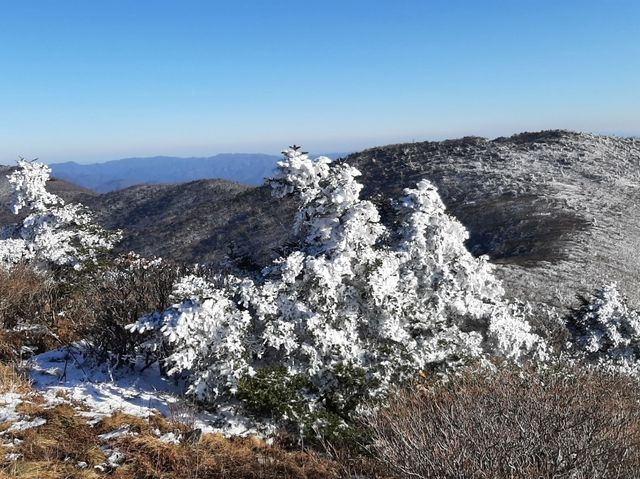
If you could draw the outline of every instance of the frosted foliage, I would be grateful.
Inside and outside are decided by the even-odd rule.
[[[54,194],[49,193],[46,189],[46,184],[50,176],[51,170],[47,165],[37,162],[31,162],[21,159],[18,163],[20,169],[8,176],[9,182],[13,188],[12,201],[12,209],[14,214],[18,214],[22,208],[27,208],[35,212],[45,212],[53,205],[63,204],[62,200]]]
[[[545,346],[539,337],[531,333],[523,307],[505,302],[502,288],[485,258],[475,259],[463,246],[468,233],[458,221],[448,215],[436,189],[428,181],[421,181],[415,189],[407,189],[398,206],[402,226],[397,235],[388,235],[373,204],[360,198],[361,185],[356,180],[360,172],[344,163],[332,163],[323,157],[313,161],[295,146],[283,152],[285,157],[271,185],[275,196],[296,195],[300,205],[294,228],[299,235],[298,248],[263,271],[255,281],[231,278],[221,288],[196,277],[187,277],[176,286],[176,291],[189,292],[189,297],[165,311],[142,318],[131,328],[142,332],[155,331],[148,343],[150,348],[169,347],[171,371],[188,374],[192,392],[221,406],[222,401],[233,401],[240,374],[251,375],[262,367],[284,366],[290,377],[301,375],[311,384],[304,394],[310,410],[322,409],[323,399],[338,387],[337,373],[345,368],[362,370],[368,382],[367,395],[357,400],[384,396],[391,387],[425,369],[450,367],[466,359],[500,355],[516,360],[532,355],[544,355]]]
[[[378,212],[372,203],[362,200],[358,197],[363,186],[354,179],[362,174],[356,169],[345,163],[340,163],[330,166],[332,161],[323,156],[312,162],[306,153],[300,152],[298,148],[289,148],[283,152],[285,159],[279,163],[278,174],[270,181],[275,197],[282,197],[295,192],[301,202],[294,225],[294,231],[302,235],[307,250],[315,254],[335,252],[356,251],[362,247],[375,243],[383,229],[379,222]]]
[[[615,284],[611,284],[598,289],[591,301],[587,303],[578,311],[574,324],[576,336],[575,341],[579,348],[589,355],[599,359],[634,362],[640,359],[640,314],[636,311],[630,310]]]
[[[233,393],[240,377],[252,372],[248,362],[247,345],[250,316],[248,312],[239,308],[237,303],[229,298],[228,288],[202,290],[202,278],[192,275],[180,281],[176,290],[191,294],[162,313],[155,313],[147,316],[137,323],[129,327],[130,330],[143,333],[149,330],[159,330],[162,336],[161,343],[152,338],[145,347],[155,350],[162,342],[172,350],[166,361],[171,366],[167,373],[174,374],[189,371],[197,372],[191,378],[188,392],[201,399],[216,399],[222,392]]]
[[[119,238],[119,233],[107,232],[94,223],[92,215],[80,204],[64,204],[64,200],[44,189],[51,170],[44,164],[19,160],[19,169],[7,177],[13,188],[12,209],[16,215],[23,209],[27,209],[29,213],[20,224],[3,229],[0,233],[0,265],[7,267],[20,262],[28,262],[39,268],[45,269],[54,266],[71,266],[77,269],[85,262],[95,260],[99,252],[110,249]]]
[[[381,281],[371,281],[383,328],[394,332],[399,342],[407,332],[418,341],[417,350],[422,354],[431,349],[427,346],[433,339],[433,332],[442,331],[443,339],[454,331],[456,341],[440,341],[451,348],[450,355],[473,355],[479,340],[483,343],[487,352],[503,355],[516,359],[532,350],[539,339],[531,333],[529,324],[525,321],[522,307],[502,301],[503,290],[501,284],[493,275],[492,267],[486,257],[474,258],[463,245],[469,234],[456,219],[448,215],[436,188],[424,179],[414,189],[406,189],[398,208],[404,219],[399,248],[379,267]],[[439,347],[435,357],[442,357],[443,349]],[[433,359],[423,358],[428,363]]]

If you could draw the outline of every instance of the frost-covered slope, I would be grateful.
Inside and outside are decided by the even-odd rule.
[[[395,145],[372,149],[349,156],[348,161],[362,170],[367,195],[397,195],[404,185],[412,184],[425,177],[434,182],[451,212],[459,218],[472,233],[469,247],[476,253],[487,253],[500,265],[499,272],[512,294],[555,304],[567,304],[575,300],[575,292],[592,291],[599,283],[616,280],[635,305],[640,304],[640,254],[640,140],[615,138],[559,131],[522,134],[490,141],[480,138]]]
[[[286,223],[294,212],[284,213],[283,205],[271,198],[269,192],[263,188],[254,188],[223,180],[201,180],[177,185],[141,185],[87,199],[86,204],[96,212],[98,220],[110,228],[125,229],[125,238],[118,248],[122,252],[133,250],[147,256],[152,255],[167,257],[180,261],[195,262],[220,261],[232,250],[240,248],[242,253],[250,251],[260,258],[268,256],[270,251],[281,243],[288,233]]]
[[[515,296],[561,305],[575,303],[575,293],[590,292],[605,282],[615,280],[634,306],[640,306],[640,254],[640,140],[615,138],[559,131],[550,131],[489,140],[478,138],[384,146],[350,155],[347,160],[363,172],[364,194],[383,206],[389,197],[397,197],[404,187],[413,187],[421,178],[427,178],[437,185],[448,208],[471,232],[470,247],[475,254],[487,253],[498,265],[498,274],[504,279],[507,292]],[[60,192],[63,198],[87,203],[106,226],[125,229],[125,239],[120,250],[134,249],[146,255],[157,254],[187,261],[221,261],[231,249],[259,266],[278,255],[278,247],[287,241],[293,214],[292,205],[272,199],[266,187],[253,188],[216,180],[204,180],[180,185],[141,186],[97,196]],[[3,203],[4,174],[0,170],[0,199]],[[0,215],[0,223],[11,217]]]

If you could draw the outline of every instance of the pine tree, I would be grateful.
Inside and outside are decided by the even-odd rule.
[[[12,210],[17,215],[25,208],[29,213],[21,224],[5,227],[0,233],[0,266],[9,267],[18,263],[29,263],[36,269],[43,270],[60,267],[69,267],[80,269],[88,262],[95,262],[100,253],[111,249],[120,236],[120,232],[109,232],[100,227],[94,222],[92,214],[81,204],[65,204],[62,199],[46,190],[46,184],[49,179],[51,171],[49,167],[39,162],[31,162],[21,159],[18,163],[19,168],[7,177],[13,189],[12,200]]]

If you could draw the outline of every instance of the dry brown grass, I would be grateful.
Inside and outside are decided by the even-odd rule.
[[[0,393],[4,393],[13,392],[23,394],[31,393],[31,384],[28,378],[17,370],[14,364],[8,364],[0,363]]]
[[[112,415],[101,420],[95,425],[96,434],[103,434],[126,427],[130,431],[137,434],[147,434],[152,435],[157,430],[163,434],[171,432],[178,434],[187,432],[188,428],[186,425],[170,420],[159,414],[152,414],[145,418],[126,414],[118,410]]]
[[[494,373],[472,371],[445,384],[429,384],[419,389],[404,390],[390,407],[369,418],[369,423],[374,432],[374,450],[379,459],[395,470],[401,477],[494,479],[565,478],[577,479],[638,477],[640,469],[640,387],[631,378],[583,370],[562,368],[544,373],[507,369]]]
[[[53,301],[54,289],[52,281],[46,276],[35,272],[27,266],[17,265],[10,270],[0,269],[0,326],[6,329],[13,327],[22,319],[31,321],[37,316],[44,316],[51,311],[50,305]]]
[[[18,404],[15,409],[17,413],[26,416],[34,417],[39,415],[45,410],[44,404],[45,402],[40,395],[32,394],[34,395],[29,395],[27,399]]]
[[[351,477],[340,463],[321,454],[307,451],[294,451],[267,445],[263,440],[255,438],[228,439],[218,435],[206,434],[196,443],[169,444],[158,440],[156,429],[162,432],[186,433],[188,428],[185,424],[168,420],[158,415],[142,418],[118,412],[92,426],[78,412],[77,408],[69,404],[48,407],[35,402],[19,405],[22,413],[28,416],[45,418],[48,422],[40,427],[8,433],[6,439],[16,438],[23,441],[9,451],[23,456],[15,462],[0,458],[0,477],[36,479],[68,478],[89,479],[100,477],[111,477],[120,479],[143,478],[181,479],[228,478],[266,479],[271,478],[324,479],[340,477]],[[100,473],[94,466],[105,463],[108,459],[99,446],[106,446],[124,453],[125,461],[120,467]],[[106,442],[99,439],[98,435],[125,427],[135,435],[118,437]],[[76,467],[79,461],[87,462],[88,467],[83,469]]]
[[[322,479],[340,477],[338,464],[316,453],[284,450],[278,447],[268,446],[263,442],[254,438],[238,439],[228,439],[218,435],[204,435],[200,442],[195,444],[166,444],[149,435],[133,437],[123,437],[117,441],[117,446],[128,458],[124,465],[115,471],[114,478],[164,478],[168,479],[223,478],[231,479],[236,478],[258,479],[277,478]]]
[[[100,474],[92,468],[80,469],[74,464],[60,462],[46,461],[38,461],[18,460],[6,466],[4,471],[0,471],[0,478],[41,479],[95,479],[106,476]]]
[[[48,422],[40,427],[15,432],[12,436],[24,441],[15,451],[23,454],[26,461],[58,462],[67,460],[73,462],[84,461],[92,466],[104,462],[105,454],[100,450],[96,432],[71,404],[63,404],[48,409],[42,408],[36,412],[36,416],[43,418]]]

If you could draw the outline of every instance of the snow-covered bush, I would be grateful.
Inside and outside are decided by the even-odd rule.
[[[296,195],[300,204],[293,228],[299,239],[297,249],[264,269],[260,278],[220,277],[213,281],[194,276],[184,277],[174,291],[176,303],[170,309],[143,317],[130,328],[141,333],[156,331],[146,345],[150,350],[168,349],[169,373],[187,375],[191,395],[218,406],[236,404],[263,418],[276,401],[278,418],[294,422],[305,433],[343,429],[355,410],[366,401],[383,397],[390,389],[426,369],[446,369],[467,360],[497,355],[517,360],[534,354],[544,355],[544,345],[524,319],[525,309],[502,300],[503,291],[486,258],[475,259],[463,246],[468,234],[459,222],[447,214],[435,187],[423,180],[413,189],[407,189],[398,206],[401,230],[390,233],[381,222],[375,205],[359,197],[362,186],[355,180],[361,173],[344,162],[332,163],[324,157],[313,161],[296,146],[285,151],[276,176],[271,180],[274,196]]]
[[[640,314],[628,307],[624,298],[613,283],[598,289],[590,300],[584,299],[581,307],[575,310],[569,320],[568,324],[574,335],[574,343],[580,351],[584,353],[588,359],[604,362],[620,363],[630,365],[640,360]]]
[[[8,176],[13,191],[11,208],[16,215],[25,209],[29,212],[21,224],[6,227],[0,231],[0,266],[9,267],[18,263],[30,263],[34,268],[43,270],[58,267],[72,267],[79,270],[86,262],[94,262],[101,252],[111,249],[120,236],[119,232],[109,232],[98,226],[94,221],[91,213],[81,204],[65,204],[61,198],[47,191],[45,187],[51,172],[50,168],[42,163],[19,160],[19,169]]]

